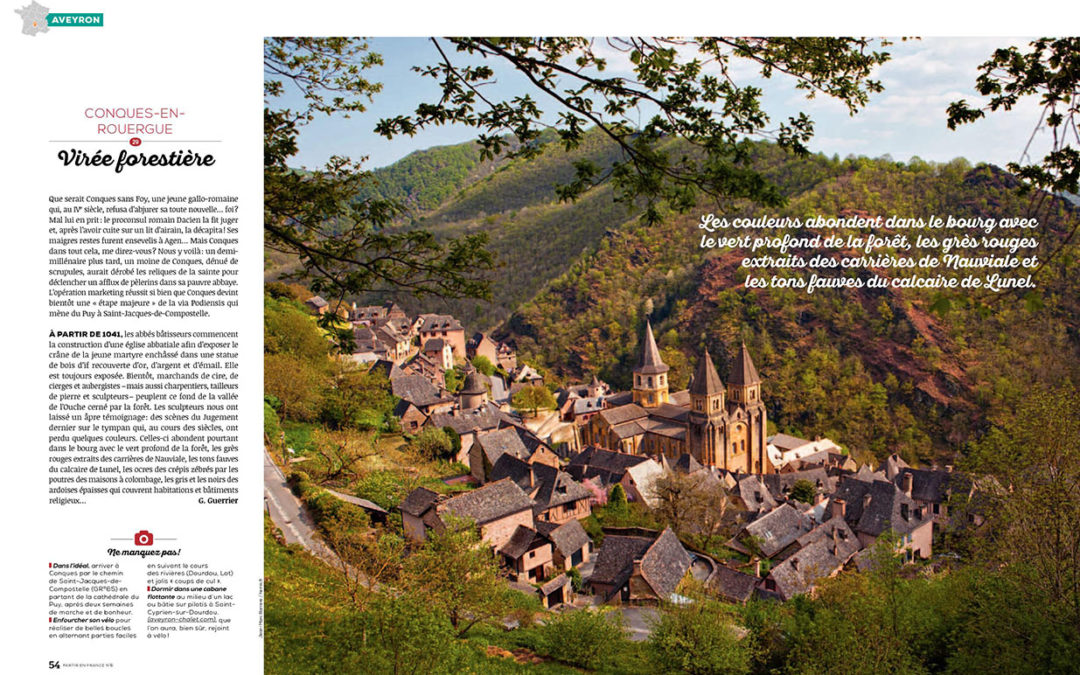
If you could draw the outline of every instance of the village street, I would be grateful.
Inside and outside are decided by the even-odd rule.
[[[264,500],[271,519],[283,534],[287,543],[300,543],[304,548],[328,561],[333,561],[333,556],[316,537],[312,521],[290,489],[283,474],[264,449]]]

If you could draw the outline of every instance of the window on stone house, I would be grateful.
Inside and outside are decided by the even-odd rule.
[[[650,377],[648,377],[648,384],[647,386],[651,388],[653,385],[653,379],[650,375]]]
[[[935,503],[934,505],[933,503],[932,510],[933,514],[938,515],[940,512],[940,505]]]

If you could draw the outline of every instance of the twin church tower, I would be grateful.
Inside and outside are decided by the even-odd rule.
[[[688,390],[671,393],[669,389],[669,367],[663,362],[650,325],[647,321],[642,350],[633,374],[633,385],[630,401],[622,402],[617,395],[609,399],[611,406],[592,418],[582,434],[586,443],[637,454],[661,454],[674,459],[687,452],[703,465],[717,467],[734,472],[762,474],[774,472],[766,451],[767,415],[761,396],[761,379],[744,343],[735,357],[726,384],[720,377],[707,350],[699,360]]]

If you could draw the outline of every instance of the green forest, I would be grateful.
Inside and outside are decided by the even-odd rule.
[[[1052,385],[1075,380],[1080,354],[1077,261],[1068,249],[1039,274],[1037,292],[963,295],[922,290],[852,289],[807,294],[798,289],[744,289],[743,251],[700,249],[697,221],[702,215],[757,216],[767,212],[746,202],[703,203],[686,214],[669,213],[661,224],[646,225],[603,185],[573,203],[558,200],[555,186],[572,179],[574,163],[584,158],[602,167],[615,159],[615,147],[593,132],[570,154],[551,142],[535,159],[480,162],[475,143],[432,148],[375,171],[369,190],[410,203],[397,228],[428,228],[444,238],[484,231],[496,260],[492,300],[417,300],[406,295],[393,296],[410,312],[450,312],[472,329],[491,330],[515,345],[524,359],[543,368],[554,381],[577,381],[595,373],[618,388],[626,388],[646,316],[651,316],[676,388],[685,385],[698,357],[707,346],[722,376],[740,342],[746,342],[765,381],[763,394],[774,429],[799,435],[832,437],[861,459],[877,460],[896,452],[911,463],[951,462],[955,453],[995,423],[1001,423],[1036,381]],[[1030,199],[1016,193],[1016,180],[1000,169],[959,159],[945,164],[817,155],[798,158],[766,142],[753,146],[752,166],[780,188],[788,203],[768,215],[801,217],[849,215],[923,217],[934,215],[1010,217],[1026,215]],[[1042,228],[1043,249],[1053,249],[1064,234],[1060,210]],[[381,302],[386,298],[375,293],[355,300]]]

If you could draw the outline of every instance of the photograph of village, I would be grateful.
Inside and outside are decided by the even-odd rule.
[[[1080,39],[658,38],[267,38],[264,43],[265,119],[264,449],[265,455],[265,668],[267,673],[1080,673],[1080,264],[1078,226]],[[1038,218],[1035,285],[1013,292],[935,291],[893,285],[802,291],[784,284],[748,289],[743,249],[699,247],[704,214]],[[817,274],[860,279],[929,272],[824,266]],[[783,280],[807,271],[775,269]]]

